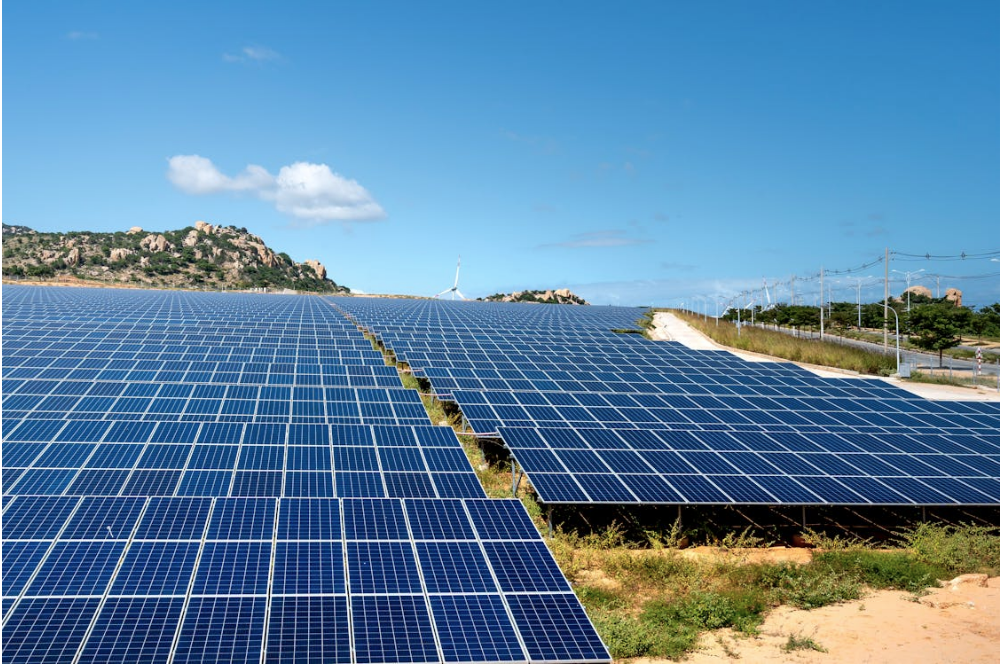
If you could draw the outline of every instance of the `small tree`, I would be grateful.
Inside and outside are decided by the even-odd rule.
[[[839,336],[845,336],[846,332],[855,322],[855,321],[850,312],[841,309],[834,312],[829,320],[832,327]]]
[[[971,321],[971,329],[978,337],[979,345],[983,337],[987,334],[999,335],[999,322],[998,303],[993,307],[984,307],[974,314]]]
[[[967,328],[970,322],[971,312],[966,308],[958,307],[948,304],[931,304],[914,307],[908,317],[912,340],[916,345],[925,350],[939,352],[939,363],[942,367],[942,354],[944,349],[948,349],[958,345],[962,339],[961,335],[963,330]]]

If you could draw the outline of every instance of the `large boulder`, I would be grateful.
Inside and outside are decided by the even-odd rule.
[[[199,231],[196,229],[189,232],[186,236],[183,241],[183,245],[186,247],[194,247],[198,242]]]
[[[128,235],[132,235],[142,233],[143,231],[142,227],[137,226],[133,226],[126,232]]]
[[[114,248],[111,249],[109,258],[112,262],[120,260],[133,253],[131,249],[125,248]]]
[[[80,260],[80,252],[79,248],[73,247],[66,256],[65,261],[67,265],[71,266],[75,266],[79,264]]]
[[[910,287],[905,290],[904,294],[910,293],[914,295],[923,296],[930,298],[932,297],[932,293],[930,289],[924,286],[919,285],[915,285]]]
[[[170,248],[170,244],[162,234],[154,235],[149,233],[140,243],[141,246],[147,249],[151,252],[163,252]]]
[[[948,302],[952,302],[955,306],[960,307],[962,306],[962,291],[958,289],[952,288],[947,289],[945,297]]]
[[[327,272],[325,267],[317,260],[308,259],[303,263],[313,269],[317,276],[322,280],[326,278]]]

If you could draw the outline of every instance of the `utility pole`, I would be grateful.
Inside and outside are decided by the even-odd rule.
[[[820,339],[823,340],[824,336],[824,269],[822,265],[820,273],[820,296],[819,301],[820,323]]]
[[[889,248],[885,247],[885,271],[884,288],[884,312],[883,335],[883,346],[886,352],[888,345],[888,325],[887,321],[888,315],[889,285],[888,278]]]

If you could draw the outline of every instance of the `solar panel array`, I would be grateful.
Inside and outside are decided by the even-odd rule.
[[[452,429],[431,426],[416,393],[402,389],[398,377],[356,328],[322,299],[311,297],[8,287],[3,292],[3,662],[110,662],[241,663],[278,662],[399,663],[452,662],[608,662],[609,656],[519,501],[487,499]]]
[[[999,505],[999,413],[997,403],[928,401],[879,380],[822,378],[789,363],[753,363],[722,351],[694,351],[672,342],[651,342],[636,335],[612,334],[611,328],[629,328],[638,311],[625,308],[584,308],[530,305],[337,299],[336,305],[373,332],[420,376],[428,377],[437,393],[457,401],[475,433],[501,437],[545,503],[655,503],[680,504]]]

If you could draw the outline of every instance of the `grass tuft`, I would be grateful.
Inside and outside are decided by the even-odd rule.
[[[806,636],[790,634],[786,643],[782,648],[785,652],[790,652],[802,650],[811,650],[827,654],[827,650],[816,642],[811,638]]]

